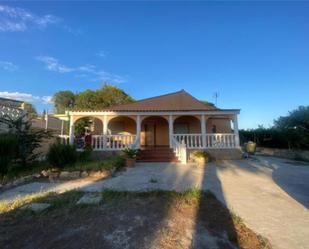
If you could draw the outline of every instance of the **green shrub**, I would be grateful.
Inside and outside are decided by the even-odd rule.
[[[137,156],[140,152],[140,150],[138,149],[127,148],[124,150],[123,151],[126,156],[126,157],[131,158],[136,158]]]
[[[211,160],[211,157],[209,153],[205,151],[196,151],[193,153],[194,157],[199,158],[205,158],[205,161],[208,162]]]
[[[14,134],[18,140],[18,151],[17,158],[19,163],[25,166],[25,165],[33,162],[40,156],[40,152],[37,149],[41,147],[44,140],[52,137],[52,131],[46,131],[43,129],[33,128],[30,120],[25,116],[28,114],[24,114],[24,115],[16,119],[11,117],[7,115],[0,117],[0,125],[5,125],[9,127],[10,131],[14,132]]]
[[[125,166],[125,159],[123,157],[119,156],[115,156],[113,157],[111,158],[113,159],[110,159],[113,163],[116,169],[119,169]]]
[[[16,158],[18,153],[18,139],[16,135],[15,134],[7,133],[1,133],[0,136],[0,174],[4,175],[8,172],[9,166],[12,160]]]
[[[78,160],[81,162],[87,162],[91,160],[92,148],[90,145],[86,145],[83,151],[78,153]]]
[[[50,164],[55,167],[63,168],[65,166],[69,164],[74,164],[76,161],[78,156],[75,147],[71,145],[68,145],[56,143],[52,145],[51,145],[47,154],[47,159]]]

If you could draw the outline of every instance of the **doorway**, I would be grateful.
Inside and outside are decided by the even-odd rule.
[[[155,123],[149,123],[151,122],[144,124],[145,136],[145,146],[156,146],[156,127]]]
[[[151,116],[146,118],[142,121],[141,142],[141,146],[155,147],[162,146],[169,146],[169,132],[168,123],[166,119],[162,117],[158,116]]]

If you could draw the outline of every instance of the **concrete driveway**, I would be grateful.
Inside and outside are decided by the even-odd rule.
[[[154,189],[160,189],[182,191],[194,187],[205,190],[210,190],[235,213],[242,218],[251,229],[269,239],[274,248],[285,249],[309,249],[309,165],[289,160],[267,157],[256,157],[252,159],[216,162],[210,163],[205,168],[190,164],[186,165],[161,163],[142,163],[120,174],[119,176],[102,181],[95,182],[86,180],[57,183],[31,183],[12,189],[0,194],[0,200],[10,200],[19,195],[26,195],[30,193],[49,191],[62,192],[77,189],[88,192],[99,191],[105,188],[133,191],[144,191]]]
[[[195,187],[206,190],[210,190],[235,213],[242,218],[251,229],[269,239],[274,248],[287,249],[309,249],[309,243],[309,165],[289,160],[267,157],[256,157],[252,159],[217,162],[209,164],[205,169],[194,165],[166,164],[155,163],[139,164],[134,168],[117,177],[83,187],[84,191],[95,191],[105,188],[111,188],[119,190],[140,191],[152,189],[161,189],[182,191],[191,187]]]

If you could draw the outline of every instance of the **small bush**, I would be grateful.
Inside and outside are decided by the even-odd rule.
[[[112,156],[100,161],[94,161],[83,162],[79,161],[74,164],[66,166],[65,169],[69,171],[81,170],[82,171],[88,171],[107,170],[111,170],[115,168],[117,170],[123,167],[124,167],[125,160],[123,157],[119,156]]]
[[[194,157],[199,158],[205,158],[205,161],[208,162],[212,159],[211,158],[210,154],[205,151],[195,151],[193,154]]]
[[[75,147],[71,145],[69,145],[54,143],[56,144],[51,145],[48,152],[47,157],[48,162],[53,166],[56,167],[62,168],[67,165],[70,164],[74,164],[76,161],[78,156]]]
[[[0,135],[0,175],[3,175],[7,173],[9,168],[9,164],[10,164],[12,160],[16,158],[18,153],[18,139],[16,135],[15,134],[7,133],[3,133],[1,134]]]
[[[126,157],[131,158],[136,158],[140,152],[140,150],[138,149],[127,148],[124,150],[123,151],[126,156]]]
[[[117,170],[123,167],[125,163],[125,161],[123,157],[119,156],[113,156],[108,158],[104,161],[100,165],[102,169],[106,169],[109,170],[113,168],[117,168],[115,169]]]
[[[78,154],[78,160],[82,162],[87,162],[91,160],[92,147],[90,145],[86,145],[83,151],[79,153]]]

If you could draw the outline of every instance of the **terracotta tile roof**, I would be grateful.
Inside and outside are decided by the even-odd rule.
[[[127,112],[134,111],[199,111],[220,110],[213,106],[205,104],[195,98],[184,90],[180,91],[155,97],[145,99],[141,100],[128,104],[114,106],[103,109],[105,111],[129,111]]]

